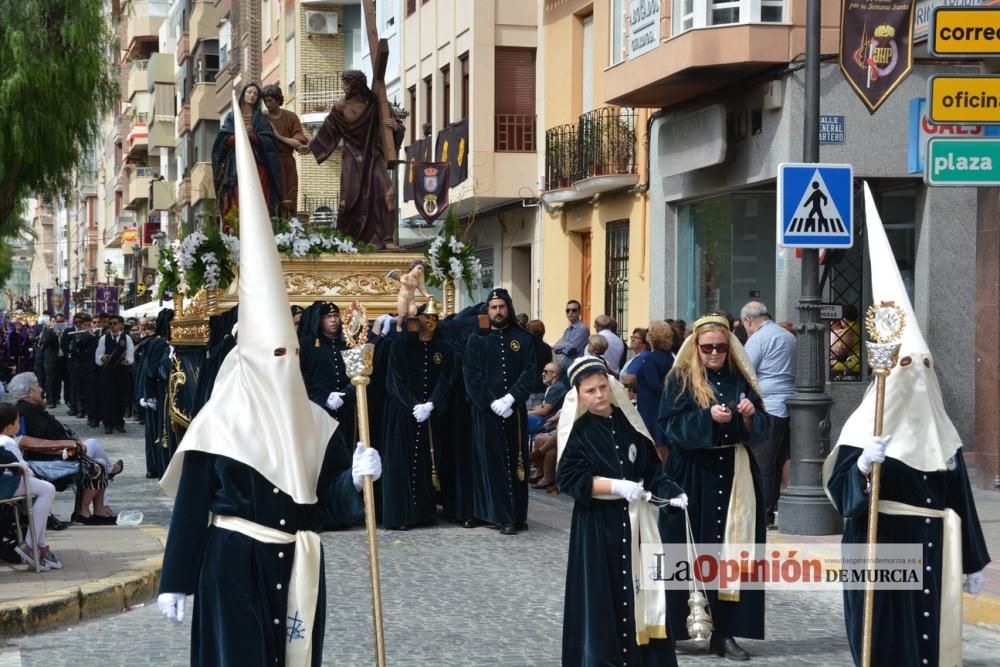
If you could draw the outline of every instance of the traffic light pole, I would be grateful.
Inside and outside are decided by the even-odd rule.
[[[795,392],[789,401],[791,473],[790,485],[782,494],[778,504],[780,533],[801,535],[823,535],[841,533],[843,521],[827,498],[822,486],[822,467],[830,439],[830,423],[829,416],[832,399],[826,391],[827,331],[819,316],[820,305],[818,249],[803,249],[801,267],[801,294],[798,308],[800,320]],[[803,148],[803,163],[818,163],[820,158],[819,145],[821,0],[807,0],[804,133]]]

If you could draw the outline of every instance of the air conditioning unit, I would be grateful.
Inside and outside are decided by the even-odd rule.
[[[310,34],[317,34],[330,35],[337,34],[338,28],[337,13],[333,12],[313,11],[305,11],[306,27],[306,31]]]

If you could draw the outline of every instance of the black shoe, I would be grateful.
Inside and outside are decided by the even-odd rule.
[[[122,425],[115,427],[115,429],[118,433],[126,433],[126,429],[124,425]]]
[[[89,422],[88,420],[87,426],[91,428],[99,428],[101,423],[97,422]]]
[[[466,528],[475,528],[481,526],[483,523],[475,519],[467,519],[461,524]]]
[[[397,531],[404,531],[404,532],[409,530],[409,526],[399,526],[395,527],[385,527],[386,530]]]
[[[110,427],[105,427],[104,432],[106,434],[111,434],[113,433],[113,429]]]
[[[58,403],[48,403],[46,407],[50,409],[55,408],[58,406]]]
[[[123,471],[124,467],[123,460],[119,459],[120,460],[116,461],[108,475],[109,480],[114,480],[115,477]]]
[[[734,661],[750,661],[750,654],[736,643],[732,637],[727,637],[713,634],[710,644],[710,652],[721,657]]]
[[[59,520],[55,515],[49,515],[46,522],[46,526],[47,530],[60,531],[64,530],[70,526],[70,523]]]
[[[151,472],[147,472],[145,475],[146,479],[157,479],[157,475]]]
[[[503,524],[500,528],[500,534],[507,535],[517,535],[517,530],[514,524],[508,524]]]
[[[68,416],[78,416],[78,413],[74,410],[70,409],[67,413]]]

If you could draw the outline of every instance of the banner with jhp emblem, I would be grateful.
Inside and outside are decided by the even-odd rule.
[[[418,212],[428,225],[433,225],[436,220],[443,216],[449,204],[448,198],[449,192],[449,165],[445,162],[432,162],[430,163],[417,163],[413,165],[415,177],[413,182],[414,194],[414,202]]]
[[[842,13],[839,64],[846,79],[868,109],[873,114],[906,77],[912,68],[913,0],[884,1],[880,0],[842,0]]]

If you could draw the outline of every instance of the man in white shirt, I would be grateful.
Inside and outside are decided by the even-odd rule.
[[[621,338],[616,334],[617,322],[607,315],[602,314],[597,317],[594,322],[595,331],[608,340],[608,348],[604,356],[604,359],[609,369],[615,377],[618,377],[621,365],[625,356],[625,345]]]
[[[99,339],[95,355],[95,362],[98,367],[98,384],[100,391],[101,412],[106,434],[111,434],[113,429],[125,434],[124,417],[128,392],[129,367],[134,363],[134,345],[130,336],[124,333],[124,318],[113,314],[109,319],[109,330]]]

